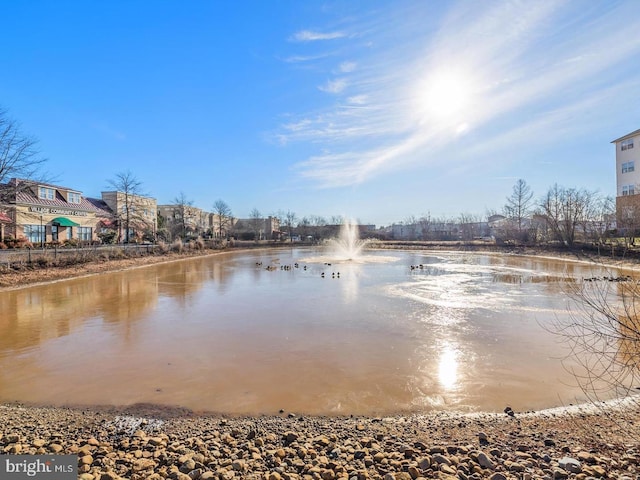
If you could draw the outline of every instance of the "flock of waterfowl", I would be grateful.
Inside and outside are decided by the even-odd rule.
[[[267,265],[264,270],[270,271],[281,270],[285,271],[289,271],[301,268],[300,264],[296,262],[292,265],[279,265],[279,266],[272,264]],[[331,272],[331,278],[340,278],[340,272]],[[262,268],[264,262],[255,262],[256,267]],[[302,270],[307,272],[308,268],[307,265],[302,265]],[[325,278],[326,276],[324,271],[320,273],[320,278]],[[324,265],[326,266],[330,266],[333,264],[325,262]]]
[[[628,275],[624,275],[615,277],[613,276],[591,277],[587,278],[583,278],[583,281],[588,282],[606,281],[611,282],[624,282],[631,281],[634,279],[630,276]]]

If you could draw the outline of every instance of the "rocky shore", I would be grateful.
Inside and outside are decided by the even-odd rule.
[[[424,478],[459,479],[578,479],[603,478],[636,479],[640,474],[640,447],[637,424],[637,408],[613,409],[579,408],[523,414],[516,412],[468,415],[445,413],[383,418],[347,417],[310,417],[284,412],[280,415],[255,417],[228,417],[148,406],[137,406],[117,410],[50,408],[0,405],[0,454],[74,454],[78,456],[78,477],[84,480],[147,479],[201,480],[212,479],[285,479],[412,480]]]

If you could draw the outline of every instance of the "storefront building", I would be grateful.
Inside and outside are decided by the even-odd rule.
[[[60,186],[18,179],[12,179],[7,185],[3,185],[3,191],[12,191],[4,207],[3,215],[12,220],[4,225],[4,233],[5,237],[23,238],[35,245],[43,245],[49,243],[64,243],[74,239],[80,243],[98,241],[98,233],[112,222],[113,215],[106,203],[101,200],[84,197],[80,191]]]

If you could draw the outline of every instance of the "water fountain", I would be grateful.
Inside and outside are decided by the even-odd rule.
[[[333,258],[337,261],[356,261],[361,258],[363,249],[369,241],[360,239],[358,225],[349,220],[347,220],[341,227],[339,236],[336,238],[328,240],[327,244],[331,247]]]

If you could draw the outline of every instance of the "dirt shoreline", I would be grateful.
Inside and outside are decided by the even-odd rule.
[[[222,250],[203,250],[187,251],[183,253],[170,253],[132,258],[118,259],[113,259],[106,261],[99,261],[71,266],[34,268],[17,271],[0,271],[0,292],[41,284],[105,273],[114,272],[189,259],[245,251],[241,248],[230,248]],[[640,261],[633,259],[613,259],[609,257],[578,251],[571,251],[540,249],[532,247],[514,249],[510,247],[502,248],[493,246],[477,245],[432,245],[416,243],[412,245],[379,244],[375,249],[386,250],[407,250],[459,251],[478,252],[499,255],[512,255],[552,259],[609,266],[634,271],[640,271]],[[271,245],[260,248],[275,248]]]
[[[629,405],[583,406],[529,413],[516,412],[467,414],[448,412],[384,417],[337,417],[300,415],[294,412],[271,416],[234,416],[149,405],[118,407],[48,407],[13,404],[0,405],[0,454],[78,454],[78,475],[82,480],[151,479],[205,480],[209,479],[324,480],[346,479],[411,480],[426,478],[460,479],[535,479],[640,478],[640,406],[633,402]],[[197,255],[173,255],[118,260],[69,268],[15,272],[0,275],[0,291],[49,282],[193,258]],[[581,261],[594,260],[538,252],[533,255]],[[616,268],[638,268],[637,262],[609,262]],[[206,251],[203,255],[215,255],[223,252]]]

